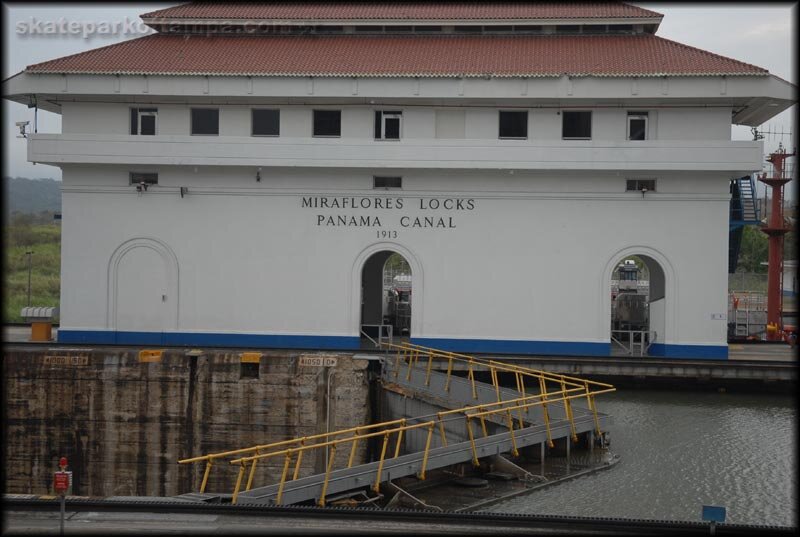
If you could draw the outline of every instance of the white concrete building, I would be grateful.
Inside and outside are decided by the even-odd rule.
[[[731,124],[758,125],[792,105],[796,88],[766,70],[657,37],[660,14],[623,4],[402,4],[191,4],[142,15],[157,34],[30,66],[3,83],[3,97],[62,115],[62,132],[29,135],[28,160],[61,167],[63,174],[60,342],[344,349],[359,348],[361,325],[381,324],[381,267],[390,253],[400,253],[411,266],[413,302],[410,325],[411,342],[469,352],[602,355],[611,353],[611,283],[613,267],[633,254],[649,265],[651,354],[670,357],[726,358],[729,180],[762,169],[762,142],[731,141]]]

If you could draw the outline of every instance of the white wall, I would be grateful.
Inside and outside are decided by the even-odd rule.
[[[424,337],[608,342],[610,268],[624,250],[660,256],[667,261],[666,343],[725,345],[725,323],[711,320],[711,313],[726,312],[728,190],[726,174],[666,175],[659,179],[659,193],[623,193],[624,179],[613,172],[574,174],[404,171],[403,191],[372,191],[372,170],[326,170],[270,169],[257,184],[249,169],[217,167],[161,167],[158,186],[139,196],[127,183],[127,168],[110,166],[66,166],[64,171],[61,328],[108,329],[109,260],[120,245],[134,238],[158,238],[174,252],[178,267],[178,331],[312,334],[354,336],[358,329],[359,289],[351,283],[361,267],[353,265],[363,250],[383,241],[411,252],[415,292],[411,336]],[[404,209],[302,209],[302,196],[404,198]],[[383,227],[329,227],[317,225],[318,215],[379,216]],[[400,217],[441,217],[452,229],[413,229],[400,226]],[[419,205],[449,198],[473,199],[474,210],[429,210]],[[398,233],[388,241],[379,236],[381,230]],[[179,196],[178,186],[190,188],[185,198]]]

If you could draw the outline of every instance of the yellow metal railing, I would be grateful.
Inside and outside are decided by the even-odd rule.
[[[383,437],[378,467],[372,489],[377,492],[391,437],[396,436],[393,457],[399,457],[404,433],[411,430],[428,428],[419,479],[424,479],[434,430],[438,424],[442,447],[448,445],[445,423],[463,417],[471,446],[473,464],[478,465],[478,453],[472,426],[473,420],[478,420],[484,437],[489,436],[485,418],[504,414],[512,446],[512,455],[518,456],[517,442],[514,432],[525,427],[523,412],[540,405],[549,446],[553,446],[548,405],[563,403],[566,417],[570,424],[573,442],[578,440],[570,401],[586,398],[588,410],[592,413],[597,434],[601,434],[594,396],[616,390],[612,385],[508,364],[406,343],[401,345],[387,344],[383,346],[397,350],[398,360],[395,365],[395,379],[399,374],[403,365],[408,364],[406,379],[410,380],[411,373],[421,360],[427,359],[425,370],[425,384],[429,385],[434,360],[448,360],[444,390],[449,391],[454,363],[461,362],[466,363],[467,379],[471,385],[473,398],[478,399],[475,375],[477,369],[488,369],[498,401],[438,412],[433,420],[422,417],[400,419],[345,429],[179,460],[178,464],[206,463],[199,492],[205,492],[212,467],[220,459],[231,459],[228,464],[240,466],[231,502],[236,503],[249,464],[249,473],[244,490],[251,490],[259,461],[284,456],[284,462],[278,486],[276,504],[281,504],[286,483],[298,479],[304,454],[310,451],[322,449],[329,452],[319,505],[325,505],[328,485],[338,447],[350,443],[347,469],[353,466],[359,442],[370,438]],[[499,378],[501,372],[514,374],[517,390],[522,397],[502,401]],[[529,395],[526,391],[525,379],[531,377],[538,383],[539,393]],[[517,426],[515,429],[513,411],[517,412]],[[557,389],[548,388],[548,383],[556,385]],[[295,466],[290,475],[289,469],[293,461]]]

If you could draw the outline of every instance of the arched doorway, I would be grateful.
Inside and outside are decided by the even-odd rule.
[[[663,344],[666,336],[666,279],[664,270],[660,263],[650,256],[641,254],[623,256],[615,262],[611,275],[611,309],[610,322],[612,354],[646,355],[653,344]]]
[[[361,273],[361,286],[360,335],[363,345],[373,345],[388,338],[409,338],[411,333],[412,293],[412,272],[408,260],[399,253],[389,250],[381,250],[370,255],[364,263]]]
[[[124,332],[144,332],[161,333],[178,328],[178,266],[176,256],[167,245],[155,239],[145,238],[135,238],[124,243],[112,254],[109,264],[108,284],[107,325],[114,330]]]

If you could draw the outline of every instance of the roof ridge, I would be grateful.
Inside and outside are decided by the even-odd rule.
[[[611,6],[618,6],[635,12],[617,16],[623,18],[635,18],[658,17],[663,18],[663,14],[637,6],[629,2],[623,2],[619,0],[591,1],[583,1],[567,0],[546,2],[530,1],[502,1],[492,0],[480,2],[473,0],[458,1],[454,0],[424,1],[417,0],[407,1],[394,0],[386,1],[370,1],[362,0],[342,2],[308,1],[296,1],[249,2],[203,1],[193,1],[141,14],[141,19],[158,17],[173,18],[231,18],[236,19],[245,17],[234,16],[230,17],[220,16],[210,17],[202,15],[192,17],[182,14],[174,15],[164,15],[163,13],[175,10],[179,11],[191,7],[197,8],[226,6],[232,9],[246,5],[261,4],[279,9],[291,6],[298,7],[308,6],[325,7],[334,6],[338,4],[347,7],[352,7],[356,5],[379,8],[384,7],[391,9],[398,6],[411,7],[428,7],[432,5],[461,5],[467,7],[507,7],[511,5],[523,5],[527,4],[533,6],[545,4],[551,6],[555,5],[566,6],[578,4],[582,7],[593,5],[599,8]],[[469,20],[482,20],[478,18]]]
[[[700,52],[714,57],[719,58],[764,71],[764,72],[769,73],[768,69],[732,58],[703,49],[659,36],[655,35],[651,35],[651,37],[677,45],[683,48]]]

